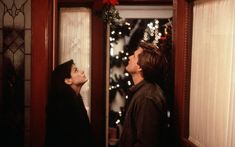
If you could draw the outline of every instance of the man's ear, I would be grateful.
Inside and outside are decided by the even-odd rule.
[[[64,81],[66,84],[71,85],[72,84],[72,80],[69,78],[65,78]]]
[[[138,71],[141,72],[142,72],[142,68],[139,66],[138,67]]]

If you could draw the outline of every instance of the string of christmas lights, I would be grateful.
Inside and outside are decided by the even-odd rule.
[[[145,28],[142,36],[142,40],[156,44],[159,48],[163,48],[164,50],[168,50],[168,55],[171,48],[171,20],[165,20],[154,19],[146,21]],[[136,23],[133,21],[131,21],[135,23],[128,22],[128,20],[126,21],[122,21],[117,25],[114,27],[111,26],[110,35],[110,69],[114,67],[114,66],[119,67],[126,66],[128,62],[128,58],[131,53],[127,46],[124,46],[123,50],[121,50],[118,54],[114,55],[114,44],[116,44],[119,39],[130,35],[130,33]],[[130,75],[125,71],[122,75],[117,76],[116,74],[110,76],[110,88],[109,86],[110,94],[110,101],[112,101],[113,100],[115,96],[117,91],[121,92],[124,98],[129,87],[131,87],[133,83]],[[160,22],[163,21],[162,23]]]

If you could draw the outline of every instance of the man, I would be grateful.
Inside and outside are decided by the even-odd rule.
[[[166,66],[166,58],[163,56],[158,48],[152,44],[141,42],[138,47],[134,54],[129,57],[129,61],[126,70],[131,74],[134,84],[134,85],[131,89],[133,96],[130,103],[126,113],[123,129],[122,135],[119,142],[119,147],[166,147],[165,142],[165,135],[167,128],[167,114],[166,101],[163,94],[162,90],[157,83],[160,83],[161,80],[163,80],[164,69]]]

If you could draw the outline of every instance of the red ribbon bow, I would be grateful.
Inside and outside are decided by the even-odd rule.
[[[119,3],[118,0],[102,0],[102,3],[105,4],[109,5],[113,5],[113,6],[118,4]]]

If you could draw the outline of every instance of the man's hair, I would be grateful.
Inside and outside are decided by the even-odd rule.
[[[151,82],[156,82],[161,85],[162,84],[164,79],[164,75],[167,65],[167,61],[165,57],[162,53],[158,47],[151,43],[141,42],[140,41],[139,48],[140,46],[143,50],[143,52],[139,54],[138,63],[138,65],[142,68],[144,80]]]

